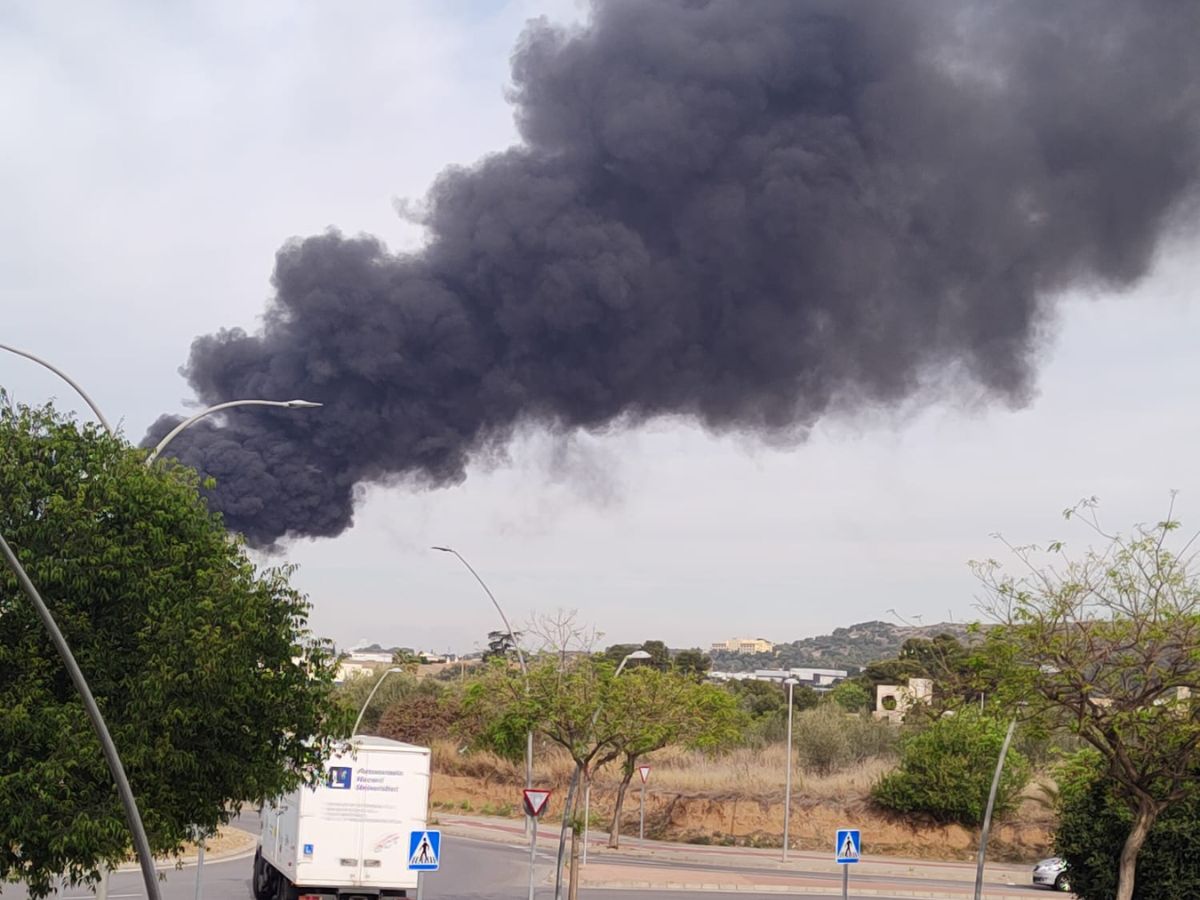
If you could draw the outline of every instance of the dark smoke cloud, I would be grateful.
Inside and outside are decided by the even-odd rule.
[[[185,372],[201,400],[301,397],[325,402],[320,412],[237,412],[224,425],[193,428],[172,447],[179,458],[218,478],[213,504],[255,544],[270,544],[287,534],[334,535],[351,525],[356,486],[402,479],[432,486],[461,482],[471,458],[504,444],[518,425],[567,430],[631,424],[662,414],[690,416],[712,429],[795,436],[832,409],[902,402],[946,371],[1009,404],[1025,401],[1050,297],[1073,285],[1126,287],[1148,271],[1158,241],[1194,191],[1199,170],[1200,3],[1109,0],[969,4],[777,0],[620,0],[596,4],[588,27],[570,31],[532,22],[514,53],[512,99],[523,142],[468,169],[447,169],[430,189],[423,215],[430,241],[419,255],[393,256],[376,240],[333,232],[288,243],[277,255],[274,298],[260,334],[225,331],[196,340]],[[161,419],[147,439],[163,434],[172,420]]]

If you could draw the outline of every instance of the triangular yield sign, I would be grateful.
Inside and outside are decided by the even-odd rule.
[[[647,783],[651,768],[649,765],[638,766],[638,771],[643,784]]]
[[[533,789],[524,789],[523,793],[524,805],[529,815],[536,817],[540,815],[545,808],[552,791],[547,790]]]

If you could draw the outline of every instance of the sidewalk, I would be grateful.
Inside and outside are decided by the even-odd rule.
[[[588,863],[582,867],[582,886],[663,891],[676,890],[775,893],[837,893],[841,890],[842,868],[833,862],[833,852],[790,851],[787,864],[781,861],[781,850],[680,844],[651,841],[640,847],[636,838],[622,837],[622,848],[616,851],[606,848],[607,836],[592,833],[588,845]],[[869,856],[869,837],[863,836],[868,852],[861,862],[850,867],[850,893],[857,897],[965,898],[973,895],[975,864]],[[526,843],[522,820],[467,817],[439,813],[439,824],[449,833],[491,841],[522,845]],[[986,866],[984,897],[994,900],[1031,896],[1030,866],[997,863]],[[552,854],[558,845],[558,824],[539,827],[539,849]]]

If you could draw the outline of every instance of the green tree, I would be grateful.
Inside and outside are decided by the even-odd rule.
[[[739,705],[750,717],[753,728],[747,734],[752,741],[772,741],[781,740],[785,733],[787,709],[787,688],[777,683],[745,679],[730,682],[725,687],[738,701]],[[798,685],[793,688],[793,710],[797,712],[815,707],[820,701],[820,695],[807,685]]]
[[[844,710],[848,712],[864,712],[870,710],[872,703],[872,697],[869,690],[856,680],[847,679],[840,682],[832,689],[829,695],[831,700]]]
[[[673,744],[680,744],[712,752],[740,741],[748,718],[731,695],[717,686],[698,684],[689,676],[675,671],[663,672],[646,665],[627,672],[614,682],[611,697],[604,711],[611,739],[601,763],[620,758],[622,776],[618,788],[610,830],[609,847],[619,847],[620,823],[624,800],[633,776],[645,755]]]
[[[486,661],[493,658],[517,658],[517,646],[513,638],[519,641],[522,636],[521,632],[515,632],[511,635],[506,631],[488,631],[487,640],[488,649],[483,653],[482,658]]]
[[[426,678],[417,689],[384,709],[374,732],[383,737],[426,746],[436,739],[449,737],[454,734],[461,719],[461,692]]]
[[[307,633],[308,602],[288,584],[289,569],[257,571],[200,498],[195,473],[168,462],[147,469],[144,452],[91,427],[82,430],[50,409],[11,405],[0,396],[0,528],[46,600],[94,692],[121,755],[154,852],[174,851],[197,830],[211,834],[241,803],[268,800],[315,774],[332,743],[328,735],[348,730],[348,721],[330,697],[335,664],[332,648]],[[131,838],[97,739],[53,647],[10,569],[0,565],[0,878],[24,880],[33,896],[44,896],[59,873],[73,883],[93,881],[102,865],[114,866],[130,853]]]
[[[373,671],[356,673],[337,686],[334,693],[337,700],[354,722],[361,710],[364,714],[358,729],[360,733],[374,734],[384,711],[417,691],[421,682],[409,671],[387,674],[383,667]],[[371,698],[370,705],[364,709],[364,704],[381,677],[385,679]]]
[[[1101,526],[1093,499],[1067,511],[1067,517],[1081,520],[1104,544],[1071,558],[1060,541],[1045,549],[1007,545],[1020,565],[1018,575],[1007,575],[995,560],[974,565],[987,591],[983,609],[997,623],[988,630],[977,660],[996,675],[1005,703],[1021,702],[1029,716],[1047,726],[1068,729],[1100,753],[1115,792],[1130,813],[1130,825],[1119,859],[1116,900],[1132,899],[1139,852],[1161,812],[1189,796],[1194,787],[1190,766],[1200,741],[1200,583],[1192,552],[1194,535],[1173,552],[1170,544],[1179,524],[1172,518],[1173,500],[1166,519],[1150,526],[1138,526],[1128,535],[1110,534]]]
[[[711,669],[712,661],[710,657],[697,648],[680,650],[675,656],[672,663],[675,670],[698,680],[703,680]]]
[[[1132,814],[1107,777],[1106,765],[1101,754],[1090,748],[1072,755],[1056,771],[1059,822],[1055,839],[1056,852],[1067,862],[1072,893],[1084,900],[1106,900],[1116,894],[1120,852],[1132,823]],[[1193,791],[1185,798],[1165,809],[1149,832],[1140,857],[1133,900],[1192,900],[1200,895],[1200,792]],[[1200,765],[1194,763],[1189,767],[1192,783],[1200,783]]]
[[[620,665],[621,661],[630,653],[640,650],[650,654],[650,658],[646,660],[635,661],[639,667],[652,667],[664,672],[671,667],[671,658],[669,650],[664,642],[656,640],[650,640],[640,644],[614,644],[605,649],[603,656],[614,665]]]
[[[903,814],[925,814],[939,822],[976,826],[982,822],[995,766],[1004,739],[1005,724],[969,708],[942,717],[903,740],[900,768],[881,779],[872,792],[873,798],[884,807]],[[999,816],[1012,809],[1030,774],[1028,762],[1011,746],[1006,757],[994,811]]]
[[[823,775],[855,766],[870,758],[894,755],[898,729],[887,723],[877,721],[865,715],[847,713],[837,702],[826,702],[798,714],[795,721],[794,740],[799,761],[805,768]]]
[[[394,651],[392,655],[392,665],[400,668],[410,675],[414,675],[424,660],[412,650],[408,648],[401,648]]]

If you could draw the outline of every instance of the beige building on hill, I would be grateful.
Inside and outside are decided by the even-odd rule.
[[[711,651],[728,652],[744,654],[765,654],[773,652],[774,645],[770,642],[760,638],[734,638],[721,642],[716,642],[711,645]]]

